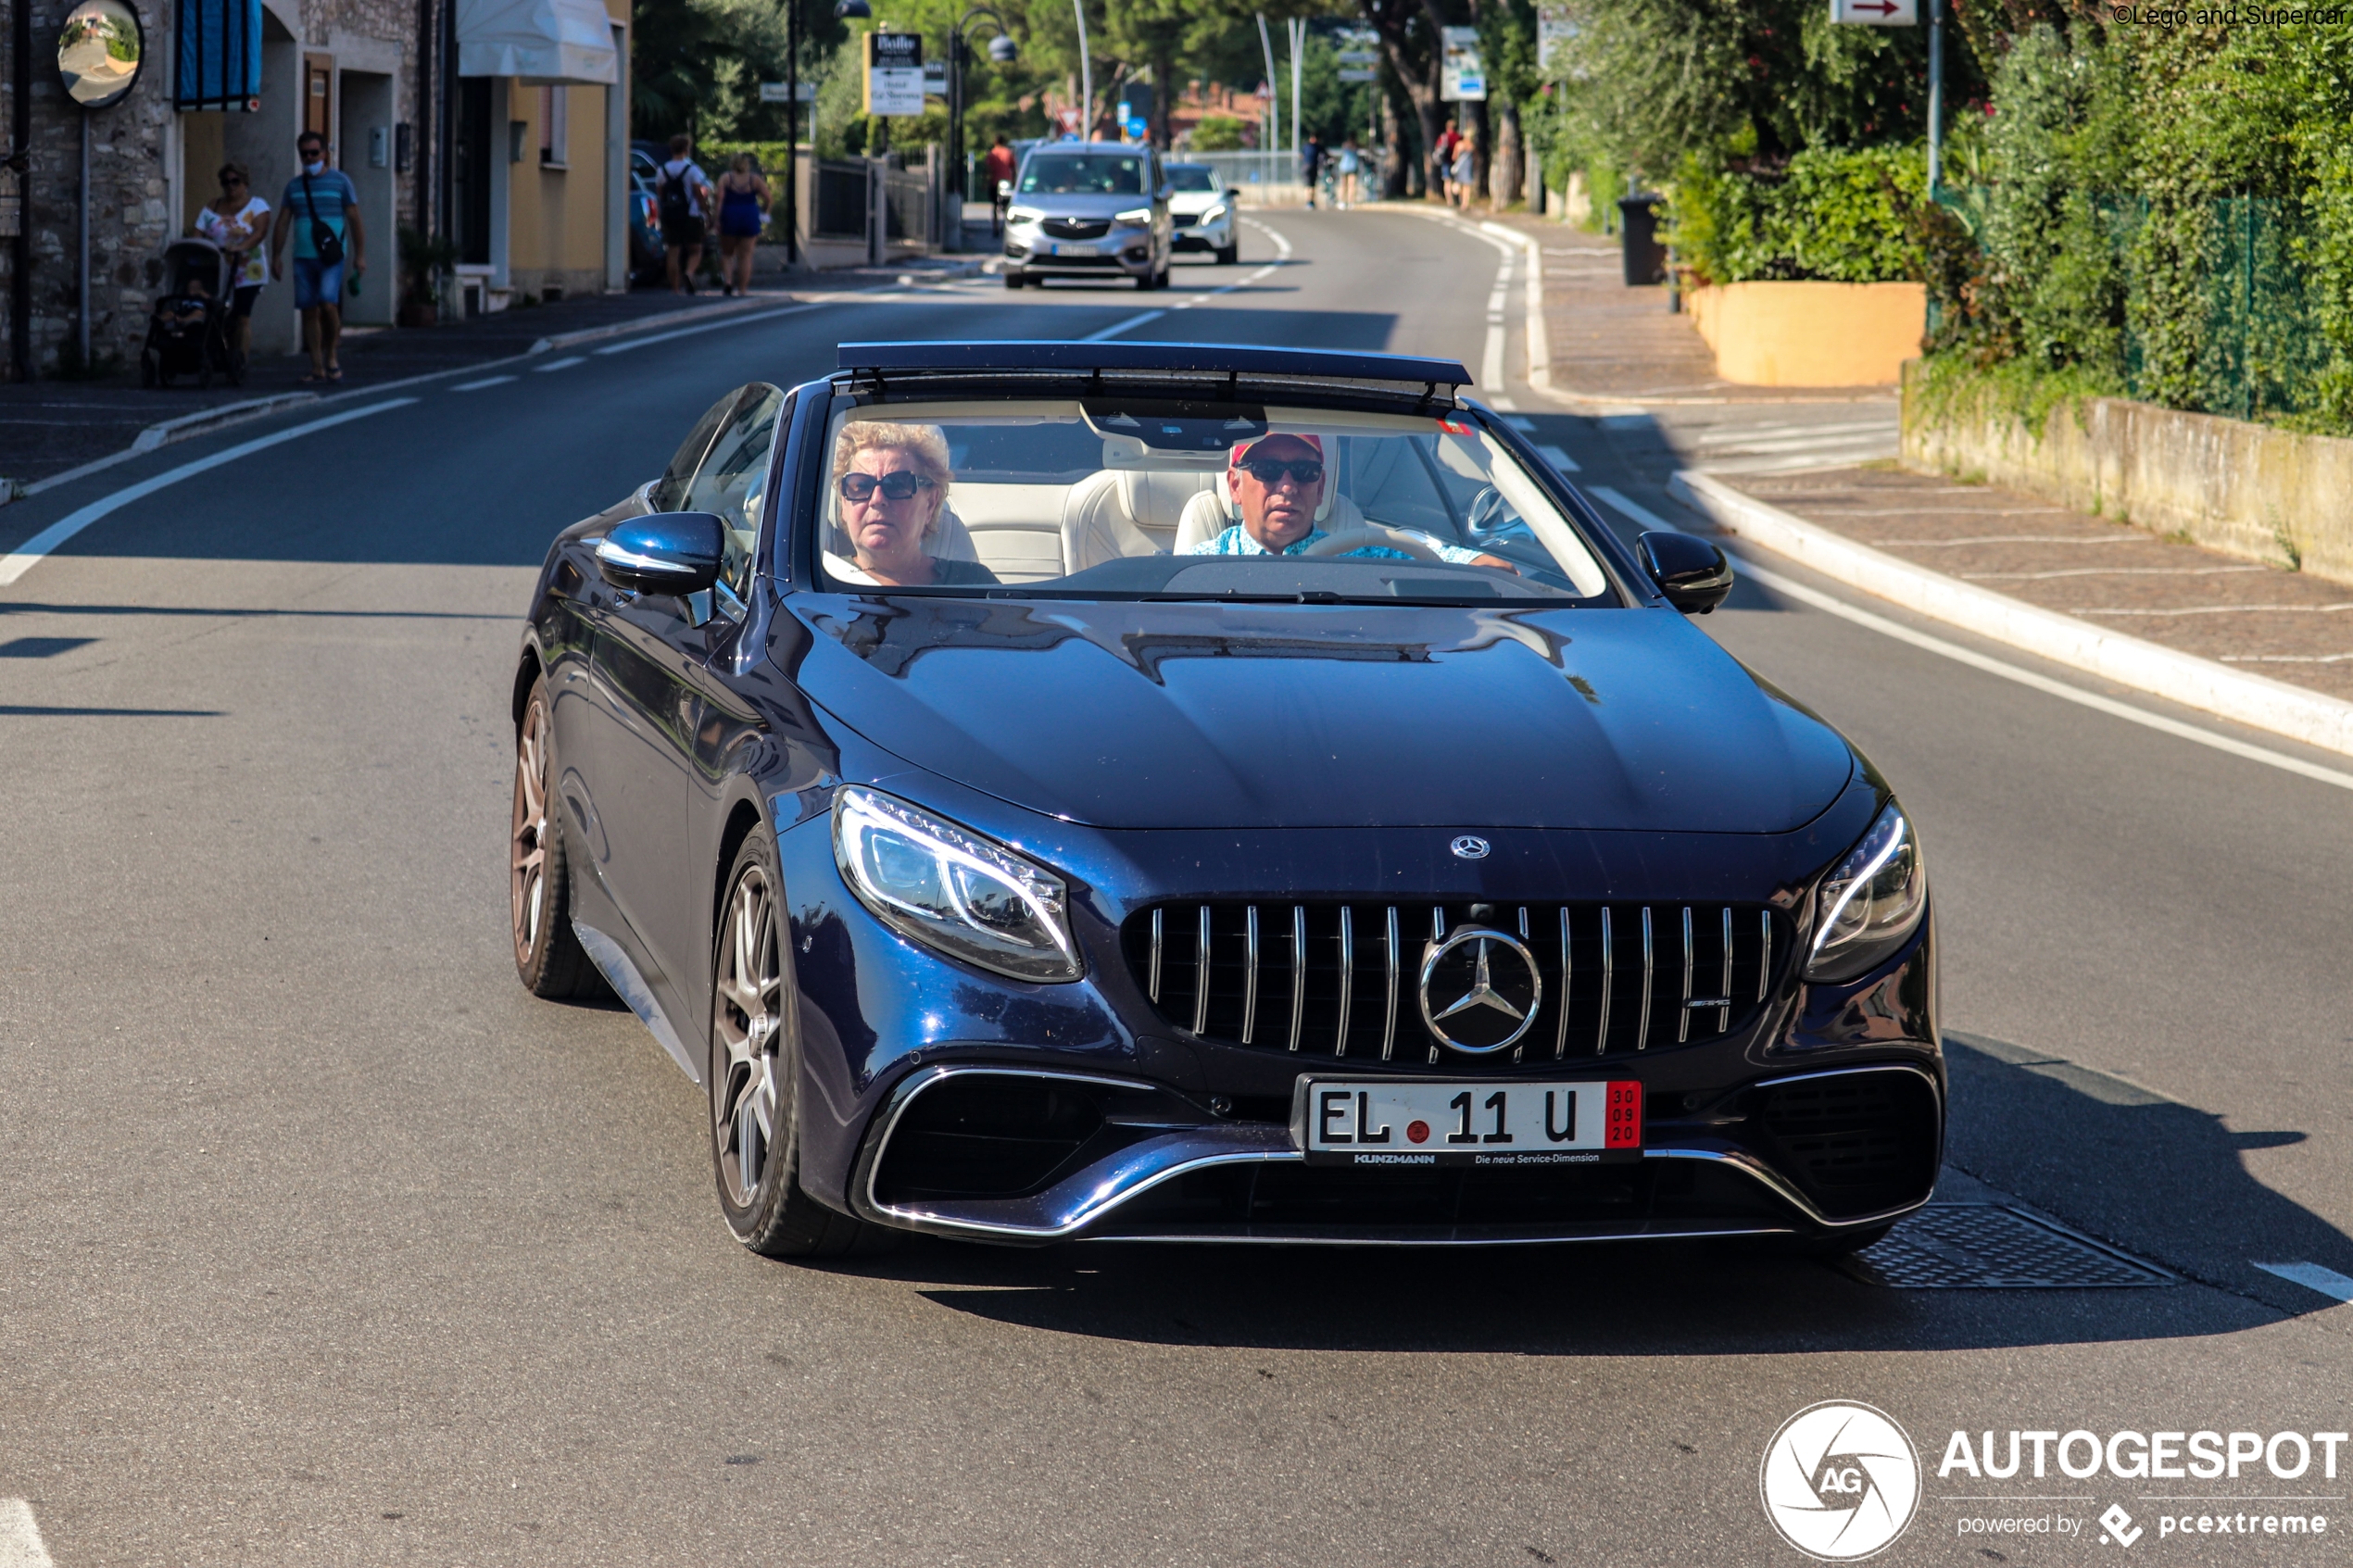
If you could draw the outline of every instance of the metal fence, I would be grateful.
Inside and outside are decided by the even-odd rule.
[[[930,182],[925,171],[888,169],[883,171],[887,242],[928,249],[932,243],[934,212]]]
[[[1298,159],[1287,151],[1249,151],[1211,153],[1171,153],[1170,161],[1206,165],[1215,170],[1222,185],[1240,189],[1244,202],[1272,205],[1303,203],[1306,190],[1300,177]]]
[[[863,160],[823,160],[818,161],[815,173],[815,197],[811,233],[814,236],[864,240],[868,233],[870,173]]]

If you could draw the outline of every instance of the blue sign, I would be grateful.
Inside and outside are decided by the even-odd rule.
[[[177,51],[174,106],[179,110],[221,109],[248,110],[258,107],[261,89],[262,0],[178,0],[176,18]]]

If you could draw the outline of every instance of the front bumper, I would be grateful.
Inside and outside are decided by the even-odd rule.
[[[1114,233],[1100,241],[1050,241],[1041,236],[1017,239],[1009,233],[1003,249],[1007,272],[1026,278],[1139,277],[1151,273],[1153,245],[1148,234]],[[1046,255],[1044,246],[1049,245],[1092,245],[1097,248],[1094,255]]]
[[[1227,1120],[1162,1085],[1059,1070],[967,1063],[925,1067],[900,1080],[862,1148],[849,1192],[855,1212],[874,1223],[951,1237],[1022,1246],[1073,1239],[1414,1245],[1480,1245],[1859,1231],[1885,1224],[1926,1202],[1942,1145],[1943,1095],[1936,1076],[1919,1065],[1881,1063],[1764,1078],[1738,1092],[1751,1104],[1711,1128],[1672,1127],[1645,1148],[1641,1163],[1524,1173],[1432,1171],[1375,1173],[1307,1165],[1289,1123]],[[1001,1138],[1013,1160],[983,1152],[987,1107],[1012,1109],[998,1086],[1013,1084],[1094,1107],[1099,1122],[1063,1127],[1064,1140]],[[1914,1148],[1876,1183],[1840,1182],[1841,1167],[1894,1135]],[[1024,1183],[1013,1161],[1049,1158],[1074,1135],[1076,1145],[1041,1178]],[[989,1193],[951,1188],[993,1179],[1025,1190]],[[964,1104],[925,1113],[968,1088]],[[1043,1153],[1016,1147],[1054,1141]]]

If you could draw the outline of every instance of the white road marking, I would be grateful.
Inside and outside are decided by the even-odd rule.
[[[2302,1261],[2271,1263],[2250,1261],[2257,1269],[2299,1285],[2341,1302],[2353,1302],[2353,1279],[2322,1265]]]
[[[1505,422],[1514,428],[1524,433],[1533,433],[1537,428],[1533,420],[1524,416],[1514,415],[1506,419]],[[1500,403],[1492,406],[1501,407]]]
[[[1580,471],[1579,465],[1565,449],[1557,445],[1546,445],[1538,447],[1539,453],[1557,470],[1565,473],[1572,473]]]
[[[458,392],[468,392],[515,382],[519,378],[514,375],[499,375],[455,384],[449,389]],[[574,359],[573,363],[582,362]]]
[[[1491,323],[1487,328],[1478,383],[1484,387],[1502,389],[1504,384],[1504,357],[1505,329],[1501,323]]]
[[[28,1500],[21,1499],[0,1499],[0,1568],[54,1568],[53,1560],[47,1550]]]
[[[535,368],[536,373],[545,373],[587,363],[586,357],[573,356],[544,363]]]
[[[91,502],[37,533],[0,560],[0,588],[13,584],[38,562],[85,528],[134,501],[192,477],[235,461],[252,454],[320,431],[416,403],[416,397],[399,397],[323,418],[242,444],[167,470]]]
[[[1894,639],[2043,693],[2182,739],[2353,792],[2353,775],[2172,720],[2062,683],[1869,612],[1754,563],[1750,557],[1732,555],[1741,571],[1771,591]],[[1675,525],[1607,486],[1590,486],[1586,492],[1646,528],[1671,529]]]
[[[1079,341],[1091,342],[1104,341],[1161,318],[1169,313],[1164,309],[1152,309],[1133,316],[1088,335]]]
[[[713,321],[630,339],[593,350],[594,355],[604,356],[629,352],[642,347],[731,327],[748,325],[817,309],[835,302],[827,301],[797,305],[774,310],[727,316]]]

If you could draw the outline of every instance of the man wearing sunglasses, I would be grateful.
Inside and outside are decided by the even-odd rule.
[[[1321,437],[1279,433],[1235,445],[1230,456],[1226,483],[1242,521],[1185,553],[1198,555],[1300,555],[1328,534],[1315,525],[1327,481]],[[1431,540],[1432,546],[1446,561],[1516,571],[1501,558]],[[1408,560],[1415,558],[1402,550],[1368,544],[1341,553],[1347,557]]]

